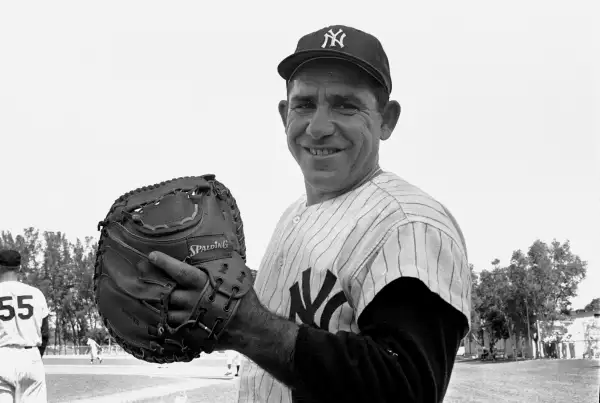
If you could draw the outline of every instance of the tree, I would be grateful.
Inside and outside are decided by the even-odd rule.
[[[507,268],[508,281],[510,289],[508,292],[508,314],[511,318],[515,333],[515,344],[523,337],[527,338],[527,351],[530,352],[532,337],[537,341],[539,339],[536,329],[536,322],[537,318],[532,308],[532,300],[530,290],[532,279],[527,257],[521,250],[515,250],[511,257],[510,264]]]
[[[489,332],[491,344],[495,344],[499,339],[505,339],[509,337],[509,331],[507,318],[505,312],[507,311],[506,300],[507,279],[503,269],[493,269],[492,271],[482,270],[479,277],[479,281],[476,288],[472,294],[476,294],[475,300],[479,302],[473,308],[484,323],[481,326],[481,334],[486,327]]]
[[[585,278],[587,269],[587,262],[581,260],[579,256],[572,253],[570,249],[570,244],[568,240],[562,244],[554,240],[550,246],[537,239],[530,247],[527,255],[531,274],[529,278],[529,291],[535,313],[539,316],[540,320],[553,321],[565,318],[570,312],[570,299],[577,295],[578,284]]]
[[[562,314],[566,314],[570,313],[570,299],[576,296],[579,283],[586,277],[587,269],[587,262],[583,261],[578,255],[572,253],[569,239],[562,244],[555,239],[551,242],[550,252],[555,281],[556,292],[553,296],[555,305],[557,306]]]
[[[482,319],[480,316],[478,307],[482,304],[481,298],[479,292],[477,291],[479,284],[479,275],[475,271],[473,264],[469,264],[471,275],[471,310],[470,314],[471,324],[469,331],[465,337],[466,342],[470,342],[473,338],[479,345],[483,345],[484,341],[483,337],[484,331],[482,327]]]
[[[594,298],[590,303],[585,306],[584,311],[587,312],[599,312],[600,310],[600,298]]]
[[[59,232],[57,233],[45,231],[43,235],[45,246],[42,268],[43,278],[48,290],[47,297],[50,310],[54,313],[54,346],[60,349],[63,345],[65,341],[65,319],[64,304],[68,290],[68,285],[65,280],[65,262],[61,252],[62,241],[63,235]]]
[[[550,246],[537,239],[530,247],[526,255],[520,250],[513,252],[509,269],[510,283],[512,287],[511,295],[514,301],[510,315],[514,315],[517,334],[527,335],[528,342],[532,337],[536,342],[536,355],[539,356],[539,342],[545,330],[544,326],[538,327],[538,319],[550,324],[556,320],[565,319],[570,313],[570,298],[576,295],[577,286],[585,277],[587,263],[571,252],[568,240],[562,244],[554,240]]]

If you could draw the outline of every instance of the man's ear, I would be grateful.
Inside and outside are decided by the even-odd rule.
[[[400,104],[396,101],[392,100],[393,101],[389,101],[384,109],[382,116],[382,131],[380,139],[383,141],[389,139],[398,121],[401,112],[401,108]]]
[[[280,100],[278,107],[279,113],[283,123],[285,129],[286,126],[288,111],[288,103],[286,100],[282,100],[281,102]]]

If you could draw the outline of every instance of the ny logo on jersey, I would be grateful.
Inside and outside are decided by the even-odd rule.
[[[334,312],[342,305],[347,302],[345,294],[341,291],[331,297],[324,306],[318,326],[315,324],[315,315],[317,311],[329,297],[338,278],[332,272],[328,270],[324,281],[314,301],[311,300],[310,280],[312,268],[309,268],[302,273],[302,295],[298,282],[294,283],[290,289],[290,295],[291,301],[289,319],[295,321],[297,316],[304,324],[314,327],[319,327],[324,330],[329,330],[330,322]]]
[[[329,42],[329,47],[336,47],[336,45],[340,47],[340,48],[344,48],[344,44],[343,42],[346,35],[341,28],[335,34],[331,28],[327,33],[324,34],[324,41],[321,47],[324,48],[326,47],[328,42]],[[339,35],[339,40],[338,38]]]

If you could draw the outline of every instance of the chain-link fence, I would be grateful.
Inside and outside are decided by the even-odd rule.
[[[600,358],[600,343],[595,340],[576,340],[574,339],[567,342],[562,342],[551,341],[553,342],[540,343],[540,353],[542,358],[557,358],[561,359],[574,358]]]
[[[90,355],[90,347],[86,345],[79,346],[77,345],[62,345],[60,346],[48,345],[45,351],[45,355]],[[119,345],[111,344],[113,345],[101,345],[101,354],[105,356],[128,356],[129,354],[124,351]]]
[[[571,339],[570,341],[564,342],[557,342],[555,341],[547,343],[540,342],[538,351],[534,345],[529,353],[526,345],[513,348],[512,343],[501,340],[497,342],[495,346],[496,350],[500,352],[503,357],[507,359],[512,359],[515,354],[517,358],[545,358],[572,359],[600,358],[600,342],[593,340]],[[477,343],[472,343],[471,345],[461,346],[457,355],[472,358],[481,357],[485,348]],[[489,346],[486,346],[489,350]]]

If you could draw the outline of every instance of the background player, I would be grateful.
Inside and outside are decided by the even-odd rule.
[[[102,363],[101,351],[101,347],[100,346],[94,339],[88,337],[87,344],[89,347],[90,357],[90,361],[92,365],[94,363],[94,359],[97,359],[100,364]]]
[[[400,104],[390,99],[392,84],[388,59],[377,37],[347,26],[329,26],[300,38],[295,53],[281,62],[278,69],[287,86],[287,98],[278,104],[290,151],[303,173],[306,193],[288,207],[276,227],[258,271],[253,288],[244,297],[222,340],[223,348],[235,350],[246,356],[240,374],[238,402],[443,402],[460,342],[468,331],[470,315],[470,274],[465,243],[460,228],[448,210],[438,201],[400,177],[379,167],[379,145],[390,137],[400,116]],[[176,300],[193,302],[199,270],[162,253],[154,253],[149,256],[183,286]],[[401,149],[394,154],[402,158]],[[180,313],[171,311],[173,319]]]
[[[227,352],[227,358],[228,356],[227,365],[228,368],[224,376],[228,376],[232,374],[232,365],[236,367],[236,372],[235,377],[239,376],[239,372],[241,363],[241,356],[237,351],[231,350]]]
[[[48,316],[49,312],[45,297],[39,289],[18,281],[18,272],[21,262],[21,256],[16,250],[0,250],[0,403],[19,402],[27,403],[34,402],[45,403],[47,399],[45,372],[42,359],[48,342]]]

